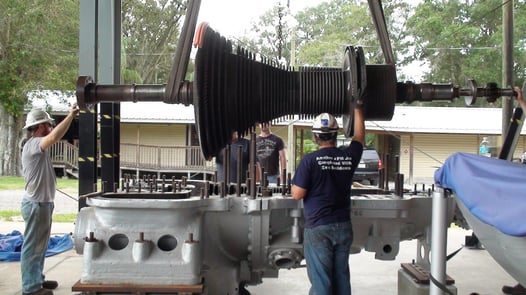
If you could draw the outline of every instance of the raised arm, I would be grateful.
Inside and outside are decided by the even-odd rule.
[[[71,107],[68,114],[65,119],[60,122],[50,133],[43,138],[40,144],[40,148],[43,150],[47,149],[52,145],[60,140],[64,136],[72,122],[74,118],[78,115],[79,111],[75,102]]]
[[[517,93],[517,97],[516,98],[520,105],[524,113],[526,113],[526,103],[523,98],[522,88],[516,86],[514,89]]]
[[[363,112],[361,108],[359,107],[355,107],[354,114],[354,130],[353,141],[357,141],[363,144],[364,144],[365,136],[365,128]]]

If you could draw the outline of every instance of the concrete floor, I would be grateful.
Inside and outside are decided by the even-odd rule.
[[[517,282],[503,270],[491,257],[486,250],[475,250],[464,248],[447,263],[447,274],[454,279],[458,295],[468,295],[475,292],[481,295],[489,295],[502,294],[501,289],[502,285],[513,285]],[[398,272],[401,263],[409,263],[416,258],[416,240],[401,242],[399,255],[392,261],[382,261],[374,259],[374,253],[367,252],[351,255],[350,260],[353,295],[408,295],[398,293]],[[59,295],[74,294],[70,288],[80,279],[82,271],[82,256],[72,250],[46,258],[45,270],[46,278],[59,281],[59,288],[53,293]],[[269,278],[263,279],[263,284],[248,288],[252,295],[266,295],[271,294],[288,295],[307,294],[310,286],[305,268],[291,270],[281,270],[278,278]],[[0,262],[0,295],[21,295],[20,276],[20,264],[16,262]],[[0,191],[0,210],[19,210],[22,191]],[[471,235],[471,231],[451,227],[448,231],[448,254],[463,246],[465,235]],[[69,213],[77,211],[77,203],[69,196],[57,193],[55,204],[55,213]],[[6,234],[14,230],[24,231],[24,222],[0,222],[0,233]],[[60,235],[74,232],[74,223],[53,223],[52,233]]]
[[[502,285],[516,283],[491,257],[487,251],[464,248],[447,263],[447,274],[454,279],[458,294],[467,295],[475,292],[481,295],[485,294],[489,295],[502,294],[501,289]],[[382,261],[374,259],[374,253],[363,251],[350,257],[351,277],[352,290],[354,295],[389,295],[398,294],[398,273],[401,263],[410,263],[416,256],[416,241],[403,241],[400,246],[400,253],[394,261]],[[271,294],[269,290],[280,290],[279,294],[287,295],[298,294],[308,294],[309,284],[305,270],[294,270],[292,271],[281,271],[279,279],[266,279],[262,285],[250,288],[253,295]],[[451,227],[448,231],[448,254],[463,246],[465,235],[471,235],[471,231]]]
[[[448,262],[447,274],[454,279],[458,294],[467,295],[475,292],[481,295],[488,295],[501,294],[501,287],[505,284],[515,284],[514,280],[497,264],[485,250],[475,250],[464,248]],[[352,290],[354,295],[389,295],[398,294],[398,272],[401,263],[410,263],[416,256],[416,241],[403,241],[400,246],[400,252],[395,261],[380,261],[374,259],[374,253],[364,252],[350,256]],[[47,278],[59,281],[59,288],[53,293],[57,295],[76,294],[70,289],[80,278],[82,270],[82,256],[77,254],[73,249],[61,254],[46,258],[45,274]],[[280,271],[279,278],[263,279],[263,284],[248,288],[252,295],[259,295],[276,294],[285,295],[308,294],[309,284],[305,269],[285,270]],[[0,294],[21,295],[20,278],[20,264],[16,262],[0,262]],[[472,232],[456,228],[449,228],[448,233],[448,254],[461,247],[464,242],[464,237]],[[0,222],[0,233],[8,233],[15,229],[23,232],[24,222]],[[73,232],[75,224],[65,223],[53,223],[52,233],[61,235],[61,234]]]

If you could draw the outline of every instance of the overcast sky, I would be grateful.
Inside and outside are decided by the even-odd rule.
[[[199,13],[198,24],[202,22],[206,22],[217,32],[227,38],[232,40],[236,37],[242,37],[246,31],[250,29],[252,23],[257,21],[260,16],[280,2],[285,6],[287,5],[287,0],[202,0]],[[293,14],[308,7],[312,7],[331,0],[288,0],[290,10]],[[428,68],[418,62],[403,69],[410,79],[416,82],[420,81],[422,72],[422,68]],[[406,0],[414,5],[422,0]]]
[[[285,7],[288,1],[292,14],[309,7],[317,6],[319,3],[331,1],[329,0],[202,0],[200,8],[198,23],[204,22],[208,22],[213,29],[226,37],[234,36],[239,38],[247,30],[251,28],[251,23],[257,21],[260,16],[280,2]],[[408,0],[406,1],[415,4],[422,0]]]
[[[202,22],[208,22],[211,27],[225,37],[241,37],[246,30],[250,29],[252,22],[256,22],[265,12],[280,2],[285,6],[287,5],[287,0],[277,1],[279,0],[202,0],[199,13],[198,24]],[[290,8],[293,14],[307,7],[316,6],[326,0],[289,0]]]

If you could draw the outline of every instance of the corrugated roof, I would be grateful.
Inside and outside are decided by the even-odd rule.
[[[502,133],[502,109],[498,108],[452,107],[428,107],[406,106],[396,106],[393,117],[391,121],[366,121],[366,130],[376,131],[414,133],[437,133],[460,134],[493,134],[497,135]],[[293,124],[304,126],[311,126],[312,120],[300,120]],[[525,126],[524,125],[521,134],[526,134]],[[338,122],[341,126],[341,118],[337,118]],[[284,126],[287,122],[277,123]]]
[[[195,122],[194,117],[194,110],[193,106],[185,106],[181,104],[168,104],[161,102],[141,102],[137,103],[129,102],[123,102],[121,105],[121,122],[132,123],[183,123],[187,124]]]
[[[469,134],[502,134],[502,109],[498,108],[478,108],[456,107],[425,107],[403,106],[396,106],[394,115],[391,121],[371,121],[366,123],[369,130],[388,130],[392,132],[421,133],[446,133]],[[524,125],[521,134],[525,133]]]
[[[138,103],[130,102],[124,102],[120,104],[121,106],[121,122],[132,123],[194,123],[194,111],[193,106],[186,106],[179,104],[168,104],[161,102],[142,102]],[[55,115],[67,114],[71,105],[76,101],[76,97],[73,92],[67,92],[47,90],[41,91],[33,91],[28,93],[28,103],[25,108],[27,112],[33,109],[41,109]]]

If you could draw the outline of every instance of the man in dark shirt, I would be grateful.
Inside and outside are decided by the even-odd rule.
[[[230,178],[228,182],[232,183],[236,183],[238,176],[237,172],[238,162],[241,162],[241,170],[240,179],[241,183],[244,183],[246,179],[246,174],[248,169],[249,157],[249,140],[242,138],[238,138],[238,134],[235,130],[232,135],[230,146],[230,167],[229,172]],[[216,161],[217,181],[225,181],[223,157],[226,148],[223,148],[216,157]],[[240,160],[238,158],[238,154],[240,148],[242,151]]]
[[[277,183],[277,179],[286,167],[286,151],[284,142],[282,138],[272,133],[271,131],[269,122],[263,122],[259,124],[260,132],[256,139],[256,151],[258,164],[260,169],[267,173],[267,179],[269,183]],[[280,182],[284,182],[282,178]],[[262,174],[259,179],[262,179]]]
[[[332,115],[325,113],[319,115],[314,121],[312,130],[314,138],[320,149],[307,155],[301,161],[292,180],[292,197],[297,200],[303,200],[305,220],[304,239],[304,251],[307,264],[307,271],[311,285],[310,294],[323,295],[343,294],[347,295],[351,294],[349,261],[349,252],[353,237],[350,215],[350,194],[353,175],[362,155],[365,130],[362,109],[356,108],[354,112],[354,135],[351,143],[347,149],[340,149],[336,147],[336,139],[338,132],[338,124]]]

